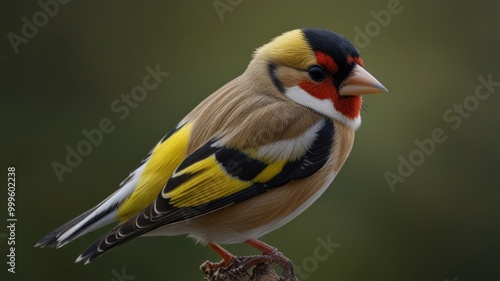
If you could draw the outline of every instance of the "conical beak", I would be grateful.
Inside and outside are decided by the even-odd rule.
[[[363,68],[357,64],[352,73],[347,80],[343,82],[340,88],[339,94],[342,96],[347,96],[368,94],[379,93],[388,91],[379,81]]]

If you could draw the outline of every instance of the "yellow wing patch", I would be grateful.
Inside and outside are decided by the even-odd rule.
[[[127,200],[119,207],[117,218],[122,222],[133,216],[155,200],[168,180],[182,161],[186,158],[189,142],[191,135],[192,123],[187,123],[181,128],[155,147],[140,178],[136,188]]]
[[[226,196],[248,187],[253,183],[246,181],[242,181],[227,174],[222,169],[217,162],[214,155],[197,162],[181,171],[182,174],[192,174],[194,175],[173,190],[163,196],[171,199],[170,204],[178,208],[183,207],[198,206]]]
[[[254,182],[263,183],[264,183],[270,180],[282,171],[283,168],[288,161],[284,160],[286,161],[281,161],[269,164],[254,180]]]
[[[184,169],[175,173],[174,177],[181,177],[185,176],[188,178],[172,190],[162,195],[165,198],[170,198],[170,204],[175,207],[179,208],[184,207],[193,207],[208,203],[225,197],[245,189],[257,183],[265,183],[281,172],[287,161],[283,161],[269,164],[251,180],[246,181],[227,173],[223,166],[216,159],[215,155],[213,154],[208,157],[192,164]]]

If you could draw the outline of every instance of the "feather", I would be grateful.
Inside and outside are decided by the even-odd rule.
[[[38,242],[34,247],[55,247],[59,248],[85,234],[119,220],[124,221],[134,215],[152,202],[156,197],[163,187],[165,183],[180,162],[185,156],[191,126],[188,124],[184,124],[169,132],[158,144],[139,164],[136,168],[121,184],[117,191],[97,205],[79,216],[69,221],[56,229],[47,235]],[[181,153],[184,149],[184,155]]]
[[[186,156],[189,141],[191,133],[192,123],[185,123],[170,131],[153,149],[149,158],[133,192],[119,207],[117,217],[121,222],[125,221],[143,209],[153,201],[157,196],[174,171]]]
[[[79,216],[69,221],[56,229],[47,235],[38,242],[34,247],[55,247],[59,248],[87,233],[116,221],[117,210],[121,203],[131,194],[132,194],[144,169],[146,161],[141,161],[141,164],[120,184],[120,188],[110,196],[94,207],[85,212]]]

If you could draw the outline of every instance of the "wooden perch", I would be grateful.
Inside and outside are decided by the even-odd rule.
[[[292,261],[279,252],[277,251],[271,254],[235,257],[231,263],[226,266],[222,266],[221,263],[214,263],[207,261],[202,264],[200,268],[205,274],[204,281],[298,281],[294,274],[294,269]],[[284,271],[281,278],[270,265],[274,263],[280,265]],[[253,266],[253,271],[249,271]]]

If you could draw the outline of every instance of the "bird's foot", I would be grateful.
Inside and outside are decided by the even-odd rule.
[[[224,267],[223,262],[214,263],[207,261],[202,264],[200,269],[205,273],[205,277],[204,281],[225,281],[229,280],[250,281],[297,281],[297,280],[293,272],[293,265],[289,259],[285,257],[279,251],[275,254],[271,255],[267,254],[247,256],[235,257],[229,265],[225,266]],[[270,265],[274,263],[280,265],[284,270],[283,275],[281,278]],[[253,266],[253,271],[249,271]]]
[[[286,257],[286,256],[276,249],[273,250],[273,251],[253,256],[245,257],[243,258],[247,258],[244,265],[247,270],[254,266],[257,266],[262,264],[266,264],[270,267],[271,264],[276,264],[280,266],[283,270],[283,278],[278,280],[291,281],[295,281],[297,280],[294,274],[294,266],[291,260]]]
[[[297,281],[294,272],[294,266],[291,260],[282,254],[278,249],[256,239],[251,239],[245,242],[263,253],[261,255],[257,255],[236,257],[215,243],[208,243],[209,247],[213,249],[218,255],[222,257],[222,261],[215,263],[207,261],[202,264],[200,269],[206,274],[204,281],[220,281],[224,280],[255,281]],[[277,264],[284,270],[283,277],[279,277],[270,265]],[[249,272],[253,267],[251,275]]]
[[[262,262],[266,262],[270,264],[275,263],[279,265],[284,271],[283,275],[286,279],[284,280],[296,280],[294,273],[294,266],[291,260],[289,259],[282,253],[276,248],[256,239],[248,239],[245,243],[261,251],[263,254],[259,256],[254,256],[257,258],[251,263],[257,264]],[[258,262],[260,257],[261,262]]]

